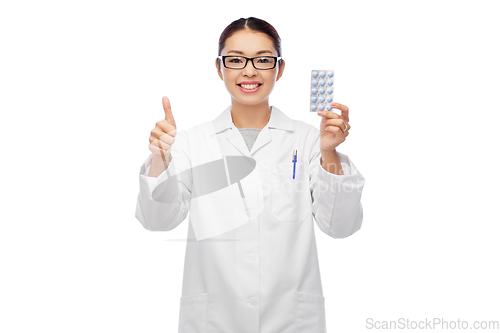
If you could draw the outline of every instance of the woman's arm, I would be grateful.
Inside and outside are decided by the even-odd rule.
[[[321,151],[322,161],[322,166],[327,172],[338,175],[344,175],[341,164],[340,156],[338,154],[336,150],[332,151]]]
[[[310,189],[312,197],[312,213],[319,228],[328,235],[334,238],[344,238],[350,236],[360,229],[363,218],[363,210],[361,202],[361,195],[365,180],[347,155],[341,153],[336,151],[335,156],[332,160],[327,160],[328,156],[323,159],[319,146],[319,131],[315,128],[316,136],[313,144],[310,162]]]
[[[154,154],[152,160],[149,172],[148,171],[148,176],[151,177],[157,177],[164,171],[168,168],[170,156],[170,152],[165,156],[166,160],[165,161],[158,155]]]
[[[137,201],[135,216],[141,223],[145,229],[152,231],[167,231],[172,229],[179,225],[186,217],[189,211],[191,196],[192,181],[189,172],[181,172],[185,170],[190,170],[191,166],[187,141],[187,135],[185,131],[180,131],[177,135],[176,142],[173,146],[169,157],[167,160],[169,166],[156,177],[149,177],[146,172],[150,166],[149,174],[154,173],[154,157],[157,154],[151,154],[142,165],[139,177],[140,185],[140,189]],[[160,164],[164,165],[162,159]]]

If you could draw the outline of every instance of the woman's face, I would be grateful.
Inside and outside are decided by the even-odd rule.
[[[263,103],[267,101],[274,87],[275,82],[281,77],[284,69],[284,60],[280,67],[277,63],[275,68],[270,70],[256,70],[249,60],[246,67],[242,69],[233,69],[225,68],[221,61],[221,67],[218,71],[219,77],[224,81],[225,85],[233,100],[246,105],[255,105]],[[244,29],[237,32],[227,39],[224,48],[221,52],[221,56],[231,55],[238,56],[244,56],[250,58],[260,56],[278,56],[277,52],[270,37],[265,34],[247,29]],[[256,89],[245,89],[239,85],[246,83],[260,84]]]

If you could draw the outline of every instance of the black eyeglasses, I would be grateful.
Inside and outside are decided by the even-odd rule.
[[[275,69],[277,61],[282,59],[281,57],[263,56],[251,58],[240,56],[218,56],[218,58],[222,60],[224,67],[231,69],[241,69],[245,68],[249,60],[251,61],[254,68],[260,70],[266,70]]]

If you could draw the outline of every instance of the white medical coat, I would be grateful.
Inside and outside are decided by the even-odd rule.
[[[167,231],[176,227],[189,215],[188,241],[186,245],[183,286],[180,300],[179,333],[326,333],[325,306],[314,231],[313,216],[320,230],[334,238],[344,238],[356,232],[362,225],[363,211],[360,199],[365,180],[347,155],[339,152],[344,175],[337,175],[327,172],[321,165],[319,129],[301,121],[291,119],[272,105],[270,120],[260,133],[249,152],[242,136],[233,123],[229,106],[215,120],[203,123],[188,130],[178,132],[170,154],[169,174],[165,171],[156,178],[146,176],[153,154],[145,160],[140,169],[140,189],[135,216],[148,231]],[[188,177],[179,178],[168,190],[173,202],[160,202],[153,199],[153,190],[173,175],[218,158],[225,156],[249,156],[257,162],[252,174],[240,181],[244,197],[236,183],[202,197],[191,198],[192,179]],[[296,178],[292,180],[292,151],[297,149]],[[235,222],[232,228],[226,224],[231,221]],[[225,226],[219,229],[219,219]]]

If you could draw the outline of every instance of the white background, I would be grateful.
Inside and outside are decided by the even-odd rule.
[[[269,101],[291,117],[319,126],[318,116],[307,111],[310,69],[335,69],[335,100],[350,107],[350,136],[337,149],[349,155],[366,180],[362,200],[365,214],[362,230],[347,239],[334,240],[316,228],[329,332],[367,332],[366,320],[420,320],[437,317],[449,321],[500,320],[498,178],[498,123],[500,80],[497,1],[312,1],[301,2],[237,1],[11,1],[0,6],[1,61],[0,68],[2,171],[0,323],[1,332],[176,332],[186,243],[178,240],[187,237],[187,220],[170,232],[147,232],[134,217],[139,184],[139,166],[149,154],[148,137],[156,121],[163,119],[162,96],[169,96],[178,128],[186,129],[216,117],[231,101],[214,65],[220,33],[230,22],[241,17],[255,16],[269,21],[281,34],[286,68]]]

